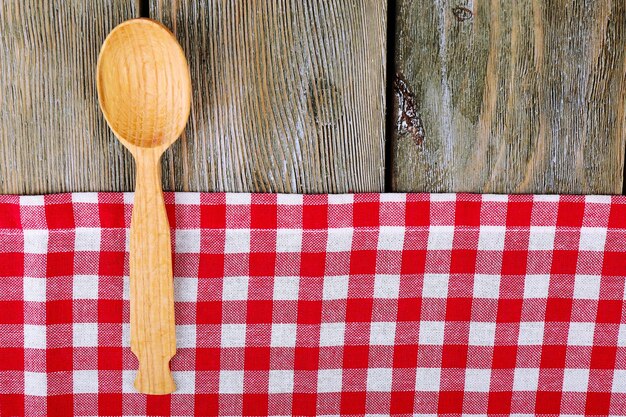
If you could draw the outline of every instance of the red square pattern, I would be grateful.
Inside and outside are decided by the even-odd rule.
[[[0,252],[0,279],[3,277],[20,277],[24,275],[24,253],[6,252],[4,253]]]
[[[344,415],[479,414],[598,415],[623,414],[624,392],[619,380],[626,364],[624,286],[626,258],[621,241],[626,235],[626,197],[441,195],[411,194],[336,196],[243,195],[203,194],[179,199],[165,193],[169,213],[199,213],[199,220],[171,223],[172,231],[185,230],[180,236],[201,236],[199,249],[174,254],[178,349],[170,365],[177,376],[180,390],[168,396],[146,396],[122,390],[138,359],[123,345],[130,311],[120,279],[128,275],[128,252],[123,238],[132,207],[121,194],[107,193],[87,201],[65,194],[28,199],[0,196],[0,378],[0,415]],[[299,233],[286,233],[290,240],[254,239],[249,251],[244,241],[235,254],[223,250],[226,225],[279,237],[278,228],[292,228]],[[106,228],[100,253],[71,252],[76,228]],[[558,243],[556,250],[534,249],[528,242],[531,226],[554,227]],[[588,251],[577,238],[585,225],[606,229],[606,251]],[[430,224],[453,228],[452,241],[428,253]],[[465,239],[469,231],[497,225],[505,229],[495,242]],[[405,228],[403,243],[378,240],[380,226]],[[30,227],[50,229],[47,245],[38,246],[24,239]],[[353,228],[343,241],[327,246],[329,227]],[[580,393],[569,391],[574,378],[589,373],[589,381]],[[285,219],[286,213],[302,213],[295,219]]]
[[[74,216],[74,208],[70,201],[59,204],[46,204],[45,209],[46,221],[49,229],[71,229],[75,227]]]
[[[226,225],[226,207],[223,203],[222,205],[202,205],[200,208],[200,218],[201,228],[212,229],[224,228]]]
[[[455,212],[455,226],[480,226],[481,201],[457,201]]]
[[[20,214],[20,208],[18,204],[0,203],[0,229],[20,229],[21,225]]]
[[[264,229],[275,229],[277,224],[277,208],[275,204],[270,205],[264,204],[251,204],[251,228]]]
[[[101,227],[114,228],[125,228],[125,209],[123,203],[112,204],[114,203],[101,203],[99,206],[99,218]]]
[[[378,202],[356,202],[353,206],[353,219],[354,227],[359,227],[366,226],[375,227],[380,224],[379,215],[380,206]]]

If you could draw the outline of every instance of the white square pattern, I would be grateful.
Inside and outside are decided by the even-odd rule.
[[[36,325],[24,324],[24,348],[42,349],[46,349],[46,326],[42,325]]]
[[[244,347],[246,338],[246,324],[222,324],[221,341],[221,347]]]
[[[474,279],[473,296],[476,298],[497,299],[499,296],[499,292],[500,282],[501,276],[493,275],[475,274]]]
[[[190,229],[188,230],[176,230],[175,235],[175,251],[178,253],[200,253],[200,229]]]
[[[607,233],[607,229],[602,227],[581,227],[581,230],[579,244],[579,249],[582,251],[604,251]]]
[[[560,195],[546,194],[540,194],[542,195],[537,195],[533,196],[533,201],[538,202],[556,202],[560,201]]]
[[[270,370],[269,375],[269,393],[289,393],[293,392],[294,378],[294,370]]]
[[[47,373],[43,373],[24,371],[24,394],[32,396],[47,396]]]
[[[174,280],[174,291],[175,301],[180,302],[197,302],[198,282],[198,278],[176,277]]]
[[[479,322],[473,321],[470,323],[469,338],[469,345],[478,346],[494,346],[496,327],[496,323],[490,322]]]
[[[448,274],[424,274],[423,283],[423,287],[422,294],[423,298],[442,298],[442,299],[447,297],[449,276]]]
[[[348,289],[348,276],[325,276],[323,284],[323,300],[330,300],[347,299]]]
[[[32,196],[20,196],[19,199],[20,200],[19,204],[22,206],[43,206],[45,202],[44,200],[44,196],[42,195],[34,195]]]
[[[440,390],[440,386],[441,368],[416,368],[416,379],[415,390],[418,391],[436,392]]]
[[[351,228],[329,228],[327,232],[327,245],[326,252],[348,252],[352,249],[353,229]]]
[[[176,394],[193,394],[196,392],[196,388],[195,384],[196,382],[195,371],[173,371],[172,373],[176,386]]]
[[[516,368],[514,372],[513,391],[536,391],[538,387],[539,373],[539,369],[535,368]]]
[[[130,337],[131,339],[130,323],[122,323],[122,347],[130,347]]]
[[[226,229],[225,234],[225,254],[244,253],[250,253],[250,229]]]
[[[25,301],[44,302],[46,301],[46,278],[38,278],[24,277],[23,282],[23,295]]]
[[[478,246],[478,250],[483,251],[502,251],[504,248],[505,235],[506,227],[502,226],[481,226],[480,228]]]
[[[564,369],[563,386],[563,391],[568,392],[588,392],[589,369]]]
[[[550,275],[527,275],[524,284],[524,298],[544,299],[548,297],[550,279]]]
[[[123,279],[123,290],[122,299],[125,300],[130,300],[130,277],[128,276],[124,276]]]
[[[544,327],[544,322],[521,322],[519,327],[518,344],[521,345],[541,345],[543,341]]]
[[[382,392],[390,392],[392,387],[392,368],[369,368],[367,372],[367,391]]]
[[[569,324],[568,335],[568,345],[579,346],[592,346],[594,337],[595,323],[591,322],[572,322]]]
[[[280,205],[302,205],[303,203],[303,195],[299,194],[277,194],[277,204]]]
[[[73,323],[73,347],[98,347],[98,327],[97,323]]]
[[[200,197],[200,193],[194,192],[176,192],[175,195],[175,204],[194,205],[201,205]]]
[[[380,298],[397,299],[399,295],[400,279],[400,275],[384,275],[380,274],[375,276],[374,289],[374,298]]]
[[[243,393],[244,371],[231,371],[221,370],[219,376],[219,394],[239,394]]]
[[[83,192],[81,193],[74,193],[71,195],[73,204],[74,203],[98,203],[98,193],[94,192]]]
[[[612,392],[617,393],[626,393],[626,370],[615,370],[613,376]]]
[[[89,251],[96,252],[100,251],[101,231],[99,228],[79,228],[81,227],[75,229],[75,242],[74,246],[76,251]]]
[[[599,299],[600,285],[600,277],[593,275],[576,275],[575,277],[573,298],[578,299],[588,299],[595,300]]]
[[[370,328],[370,344],[374,345],[393,346],[395,339],[396,322],[372,322]]]
[[[352,204],[354,201],[354,195],[352,194],[329,194],[328,197],[328,204]]]
[[[72,375],[73,377],[73,391],[78,394],[85,393],[98,393],[98,370],[74,370]]]
[[[404,241],[404,227],[386,226],[382,226],[379,228],[378,245],[378,250],[383,250],[400,251],[403,249]]]
[[[419,343],[426,345],[443,345],[444,333],[444,322],[440,321],[420,321],[419,339]]]
[[[473,392],[489,392],[490,385],[491,369],[466,369],[465,378],[465,390]]]
[[[271,347],[295,347],[296,337],[296,324],[274,323],[271,327]]]
[[[402,203],[406,202],[406,197],[408,196],[404,193],[381,193],[379,197],[379,201],[382,202],[395,202]]]
[[[318,371],[318,376],[317,391],[320,393],[341,392],[342,382],[342,369],[322,369]]]
[[[298,277],[294,276],[285,277],[279,276],[274,277],[274,283],[273,296],[274,300],[297,300],[298,298],[299,289],[300,281]]]
[[[453,245],[454,230],[454,226],[430,226],[429,231],[427,249],[430,250],[451,250]]]
[[[277,229],[276,242],[276,250],[278,253],[299,252],[301,251],[302,243],[302,230],[296,229]]]
[[[94,300],[98,299],[98,275],[75,275],[73,278],[73,299],[89,299]]]
[[[529,250],[552,250],[554,246],[555,233],[556,229],[554,226],[530,226]]]
[[[177,348],[196,348],[196,325],[175,325],[176,337],[176,342]]]
[[[344,343],[345,327],[345,323],[341,322],[335,323],[321,323],[320,334],[320,347],[329,346],[342,346]]]
[[[227,193],[226,196],[226,204],[229,205],[250,205],[251,201],[251,194],[249,193]]]
[[[37,254],[46,254],[48,250],[48,230],[30,229],[26,229],[23,231],[24,245],[24,253]]]
[[[454,193],[435,193],[430,195],[430,201],[435,202],[439,202],[456,201],[457,195]]]
[[[611,195],[586,195],[585,197],[585,201],[586,203],[605,204],[609,204],[613,201]]]
[[[134,381],[136,377],[137,371],[135,370],[122,370],[122,393],[136,393],[137,391],[134,385]]]
[[[617,346],[621,347],[625,347],[626,345],[626,323],[623,323],[619,325],[618,335]]]
[[[244,277],[224,277],[223,282],[223,289],[222,300],[246,300],[248,296],[248,277],[242,276]]]
[[[505,194],[484,194],[482,197],[482,201],[485,202],[506,202],[509,200],[509,196]]]

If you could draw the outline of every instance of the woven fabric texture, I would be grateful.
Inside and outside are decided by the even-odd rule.
[[[178,389],[173,395],[148,396],[134,392],[133,383],[137,362],[129,347],[128,235],[133,195],[118,193],[44,195],[40,196],[0,196],[0,416],[34,416],[159,415],[190,416],[289,415],[626,415],[626,197],[600,196],[417,194],[298,195],[165,193],[171,227],[175,283],[177,353],[170,364]]]

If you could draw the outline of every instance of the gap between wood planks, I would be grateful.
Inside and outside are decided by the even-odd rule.
[[[139,13],[140,17],[150,17],[149,12],[149,10],[150,0],[138,0],[139,6]]]
[[[393,156],[393,139],[396,120],[395,121],[394,96],[393,81],[396,73],[395,56],[396,18],[397,4],[397,0],[388,0],[387,9],[386,71],[385,89],[385,145],[384,150],[385,154],[384,165],[385,178],[384,189],[385,192],[394,192],[393,173],[393,167],[394,163]]]

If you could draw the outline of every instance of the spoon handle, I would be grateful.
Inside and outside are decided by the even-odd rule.
[[[131,349],[138,359],[139,368],[135,382],[135,387],[139,392],[149,394],[168,394],[176,389],[169,366],[169,362],[176,350],[170,230],[161,187],[160,154],[150,148],[135,153],[137,171],[135,197],[130,232],[130,299]]]

